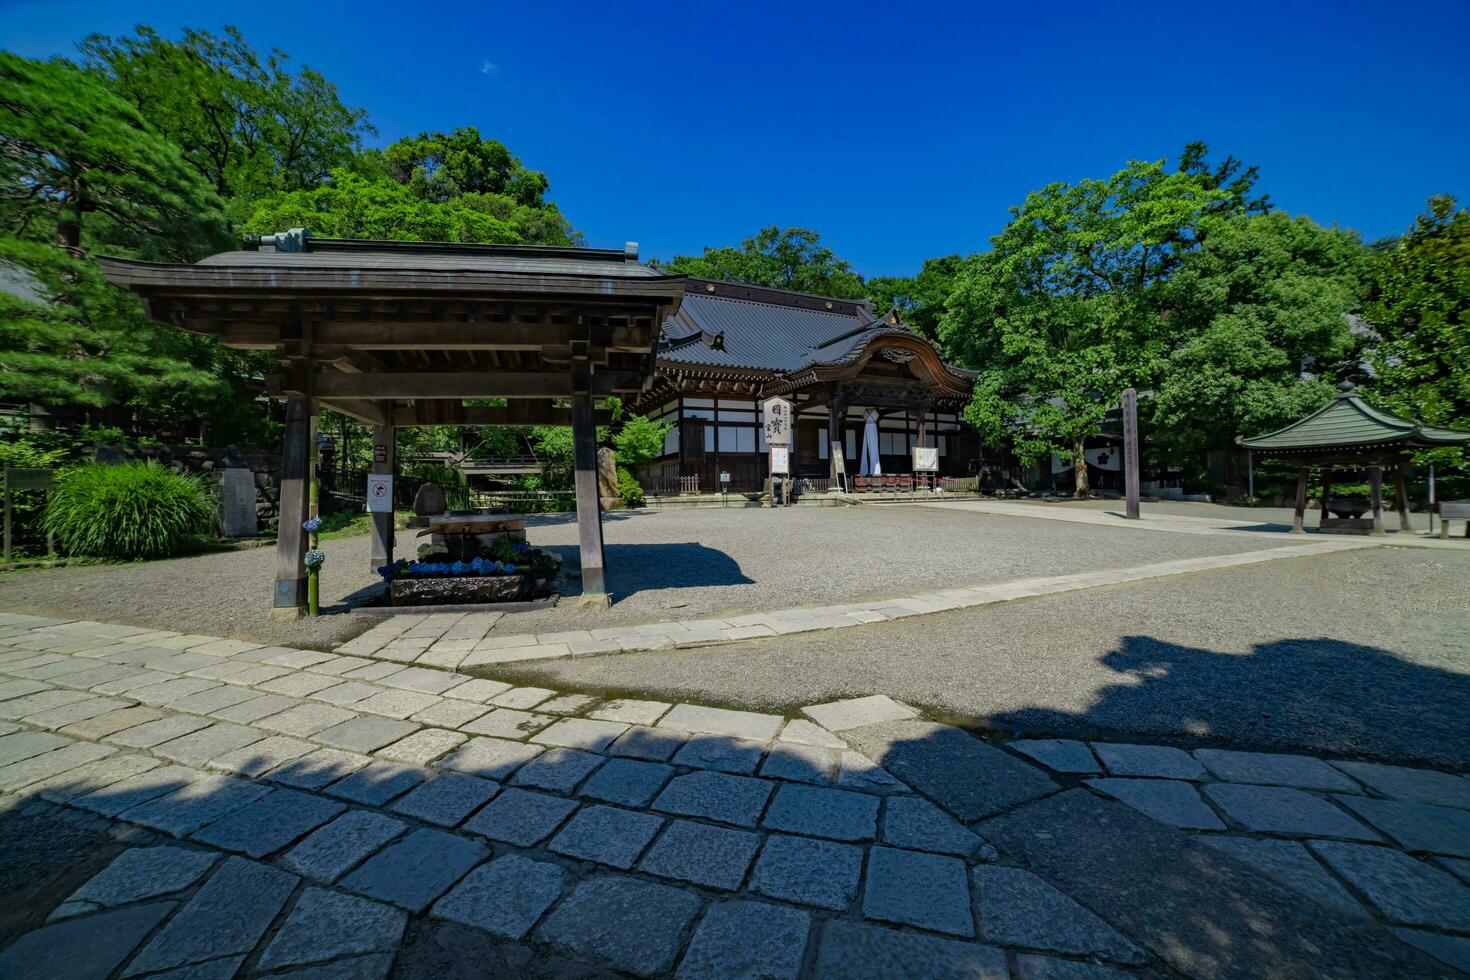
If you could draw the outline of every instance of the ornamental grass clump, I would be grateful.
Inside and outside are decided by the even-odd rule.
[[[57,475],[49,492],[43,526],[56,537],[64,553],[111,559],[149,559],[177,555],[215,527],[215,508],[212,496],[198,477],[173,472],[153,461],[112,465],[90,464],[67,469]]]

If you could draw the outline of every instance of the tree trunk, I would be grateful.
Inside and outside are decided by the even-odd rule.
[[[1074,499],[1084,499],[1090,496],[1090,488],[1083,440],[1079,439],[1075,441],[1074,452],[1074,476],[1075,482]]]

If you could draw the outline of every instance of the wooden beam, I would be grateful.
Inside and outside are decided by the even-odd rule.
[[[321,401],[322,406],[348,416],[360,422],[371,425],[379,426],[388,423],[388,416],[385,409],[377,403],[363,399],[330,399]]]
[[[311,392],[324,399],[379,399],[408,400],[431,399],[568,397],[572,394],[570,373],[560,372],[508,371],[474,371],[470,372],[409,372],[365,373],[321,372],[311,379]],[[599,396],[641,389],[643,378],[638,371],[602,371],[590,377],[591,394]],[[267,376],[267,390],[273,394],[301,391],[308,380],[286,374]]]
[[[1290,533],[1304,533],[1304,519],[1306,506],[1308,477],[1309,469],[1304,466],[1299,469],[1299,473],[1294,504],[1293,526]]]
[[[393,423],[399,426],[416,425],[457,425],[469,427],[482,426],[572,426],[571,408],[564,406],[557,407],[549,400],[517,399],[502,407],[467,406],[443,400],[427,400],[394,408]],[[595,425],[606,425],[612,422],[611,412],[599,409],[595,414]]]
[[[316,343],[362,350],[514,350],[536,351],[546,347],[565,347],[575,340],[587,340],[595,348],[618,352],[647,353],[654,347],[653,330],[647,326],[619,326],[567,324],[535,324],[500,322],[429,321],[415,322],[343,321],[318,321],[313,335]],[[268,323],[227,323],[220,327],[221,340],[226,346],[243,349],[270,349],[281,340],[278,326]]]

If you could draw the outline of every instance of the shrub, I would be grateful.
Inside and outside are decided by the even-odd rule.
[[[644,490],[630,471],[621,467],[617,469],[618,489],[623,505],[629,507],[642,507],[645,503]]]
[[[49,491],[44,526],[56,536],[63,550],[69,554],[118,559],[157,558],[178,554],[199,536],[209,533],[215,524],[215,510],[212,495],[197,477],[175,473],[152,461],[117,465],[87,464],[59,472]]]

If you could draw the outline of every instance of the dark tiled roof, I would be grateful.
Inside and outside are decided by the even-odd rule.
[[[855,359],[874,338],[891,335],[911,338],[917,336],[887,315],[876,319],[869,304],[702,280],[690,280],[680,310],[665,322],[658,353],[661,363],[783,374],[813,366],[845,364]]]

